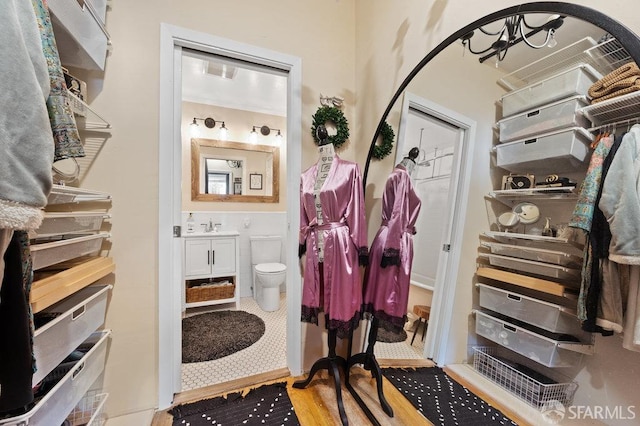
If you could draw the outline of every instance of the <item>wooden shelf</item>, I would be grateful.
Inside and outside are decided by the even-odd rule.
[[[557,282],[514,273],[498,269],[486,267],[479,267],[476,273],[478,277],[481,277],[491,279],[534,290],[561,297],[565,297],[567,293],[575,293],[575,289],[569,287]]]
[[[115,265],[112,259],[108,257],[89,257],[87,258],[81,258],[69,263],[61,264],[56,266],[61,269],[46,271],[38,274],[41,278],[33,282],[30,297],[31,304],[33,313],[37,313],[59,301],[115,271]]]

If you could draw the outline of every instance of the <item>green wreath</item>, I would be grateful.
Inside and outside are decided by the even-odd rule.
[[[393,143],[395,135],[393,130],[391,126],[385,121],[382,128],[380,132],[381,142],[380,144],[375,143],[373,150],[372,156],[379,160],[383,159],[391,153],[393,148]]]
[[[333,144],[335,148],[339,148],[349,137],[349,133],[348,122],[341,110],[335,107],[321,106],[312,117],[311,133],[317,146],[320,142],[316,135],[317,127],[331,121],[335,126],[337,130],[337,134],[328,136],[329,142]]]

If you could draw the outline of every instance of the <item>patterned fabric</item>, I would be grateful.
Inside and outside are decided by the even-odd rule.
[[[595,202],[596,197],[599,191],[602,173],[602,164],[608,153],[614,141],[613,137],[608,136],[602,139],[598,144],[591,157],[590,163],[585,178],[582,182],[578,200],[571,219],[569,223],[569,227],[578,228],[590,233],[593,218]]]
[[[54,161],[70,158],[85,156],[83,145],[78,132],[74,115],[71,109],[70,98],[68,94],[55,39],[46,0],[32,0],[33,5],[41,35],[43,51],[47,62],[51,86],[50,94],[47,100],[47,105],[55,146]]]

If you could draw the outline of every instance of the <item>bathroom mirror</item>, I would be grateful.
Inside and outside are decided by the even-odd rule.
[[[275,146],[250,144],[238,142],[224,141],[210,139],[194,138],[191,142],[191,201],[209,201],[277,203],[279,199],[279,148]]]
[[[556,2],[536,2],[522,4],[504,9],[485,16],[473,22],[450,35],[432,50],[416,65],[402,82],[392,97],[381,117],[373,136],[364,168],[363,181],[366,190],[369,171],[375,145],[379,142],[379,135],[387,120],[397,130],[397,118],[389,115],[394,109],[398,109],[399,101],[407,88],[415,80],[420,80],[429,69],[422,69],[448,47],[456,48],[462,56],[461,40],[473,32],[473,43],[476,43],[476,48],[487,45],[480,39],[483,35],[479,28],[496,29],[505,18],[520,15],[524,15],[533,22],[540,14],[565,16],[565,27],[570,19],[588,24],[600,29],[602,33],[609,33],[623,46],[635,62],[640,64],[640,39],[631,31],[623,25],[609,16],[591,8],[575,4]],[[557,31],[557,38],[570,35],[573,31],[560,27]],[[522,50],[529,50],[526,54],[533,55],[539,51],[523,46]],[[427,93],[417,93],[421,96],[430,97]],[[536,57],[530,56],[529,62],[535,61]],[[452,97],[463,94],[452,93]],[[511,47],[508,54],[513,56]],[[495,62],[493,57],[487,60]]]

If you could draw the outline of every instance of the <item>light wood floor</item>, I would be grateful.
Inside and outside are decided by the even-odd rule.
[[[222,395],[234,391],[241,390],[245,392],[258,386],[286,380],[288,393],[301,426],[332,426],[341,424],[336,399],[336,394],[332,379],[328,376],[326,371],[320,371],[305,389],[297,389],[292,387],[293,382],[307,377],[276,377],[286,371],[285,369],[224,384],[187,392],[175,396],[174,405]],[[394,417],[390,418],[382,410],[378,401],[376,384],[370,373],[358,367],[351,368],[350,383],[382,426],[404,425],[419,426],[433,425],[418,412],[406,398],[385,378],[383,382],[384,395],[394,411]],[[371,424],[365,414],[346,388],[342,379],[342,396],[346,414],[350,425],[357,426]],[[430,360],[411,360],[412,362],[393,360],[379,360],[382,367],[430,367],[434,365]],[[151,426],[171,426],[173,418],[166,410],[155,414]]]

